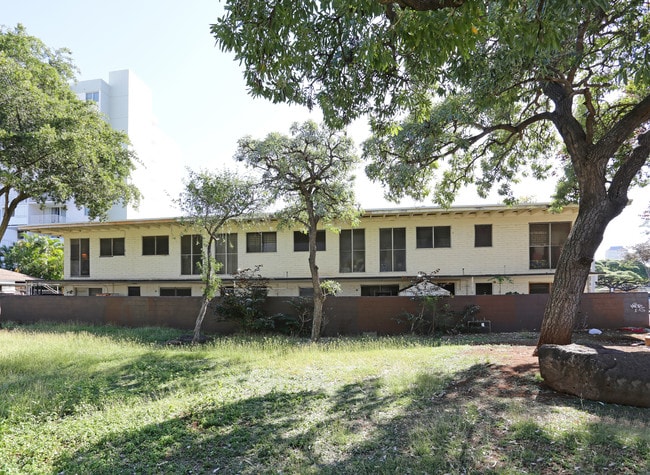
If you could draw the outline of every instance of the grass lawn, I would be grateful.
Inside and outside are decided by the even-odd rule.
[[[505,473],[650,473],[650,410],[603,404],[555,394],[544,388],[534,371],[505,372],[508,355],[520,345],[515,334],[507,340],[471,338],[440,340],[405,337],[326,340],[318,344],[281,337],[229,337],[198,347],[174,347],[161,344],[180,333],[166,328],[133,329],[52,325],[35,325],[0,329],[0,474],[226,473],[372,474]]]

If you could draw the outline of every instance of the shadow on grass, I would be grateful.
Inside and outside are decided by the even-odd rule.
[[[559,473],[578,470],[588,473],[638,473],[648,469],[650,438],[646,428],[650,420],[650,411],[591,404],[564,398],[538,400],[539,383],[523,372],[507,376],[498,365],[478,364],[452,375],[424,370],[408,388],[393,392],[387,391],[382,378],[370,378],[343,385],[336,390],[273,391],[263,395],[234,401],[207,404],[159,423],[146,425],[137,430],[112,434],[95,443],[59,457],[52,473],[307,473],[329,474],[398,473]],[[566,425],[565,420],[568,409],[587,415],[588,420]]]
[[[91,407],[98,409],[116,402],[128,404],[130,400],[158,398],[181,387],[197,383],[202,373],[209,370],[213,376],[244,370],[241,366],[202,357],[191,352],[168,354],[158,351],[150,351],[145,353],[126,357],[122,361],[80,358],[76,360],[59,355],[59,359],[35,365],[28,361],[6,360],[0,359],[0,374],[7,375],[0,384],[3,396],[0,402],[0,417],[5,418],[13,413],[63,417],[74,414],[79,410]]]

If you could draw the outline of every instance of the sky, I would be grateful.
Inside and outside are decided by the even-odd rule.
[[[160,169],[136,184],[144,194],[143,209],[149,209],[149,217],[177,215],[170,205],[159,198],[161,190],[174,198],[182,187],[183,170],[188,167],[194,170],[232,168],[236,165],[232,159],[238,139],[246,135],[262,138],[271,132],[288,133],[291,123],[311,119],[320,123],[321,115],[302,108],[276,104],[248,95],[240,67],[231,54],[220,51],[210,32],[210,25],[222,14],[223,4],[217,0],[112,0],[107,2],[71,0],[0,0],[0,24],[11,28],[21,22],[30,35],[38,37],[51,48],[68,48],[79,71],[78,80],[102,78],[107,81],[109,71],[128,69],[135,73],[151,90],[157,124],[165,139],[167,154],[156,161]],[[609,246],[629,246],[649,239],[641,227],[640,214],[649,207],[650,189],[631,192],[632,204],[610,224],[596,258],[602,258]],[[384,200],[379,185],[371,184],[360,170],[357,174],[357,198],[364,208],[433,205],[429,202],[419,203],[408,201],[395,205]],[[522,196],[532,196],[539,202],[548,202],[553,188],[552,183],[527,183],[518,189]],[[470,189],[460,195],[456,205],[497,204],[500,199],[495,195],[482,202]],[[348,131],[358,145],[367,135],[367,125],[359,120]]]

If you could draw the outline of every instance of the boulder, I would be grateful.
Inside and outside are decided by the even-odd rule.
[[[601,347],[592,347],[573,344],[569,345],[542,345],[538,351],[540,370],[541,375],[547,385],[556,391],[570,394],[586,399],[618,404],[645,407],[650,407],[650,352],[642,347],[637,351],[624,351]]]

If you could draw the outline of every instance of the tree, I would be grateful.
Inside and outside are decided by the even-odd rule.
[[[189,170],[184,190],[177,201],[184,215],[183,220],[188,228],[201,230],[207,239],[201,238],[202,257],[200,266],[202,280],[204,285],[202,303],[195,324],[193,335],[193,344],[200,340],[200,331],[210,301],[216,296],[220,283],[217,273],[221,265],[212,254],[218,241],[224,246],[228,245],[227,236],[224,236],[229,221],[260,211],[266,202],[265,194],[260,192],[253,180],[239,176],[234,172],[227,170],[216,172],[202,171],[197,173]]]
[[[249,137],[241,138],[235,158],[260,172],[262,185],[283,202],[283,207],[277,214],[281,226],[288,227],[300,224],[308,236],[308,262],[312,281],[314,305],[311,336],[314,341],[320,338],[323,314],[323,305],[326,295],[322,287],[316,260],[318,227],[322,226],[327,229],[338,230],[337,223],[354,223],[358,217],[359,211],[355,203],[352,171],[358,162],[351,139],[326,127],[319,128],[314,122],[308,121],[302,124],[294,123],[290,129],[291,137],[272,132],[263,140],[255,140]]]
[[[64,255],[63,244],[60,240],[43,235],[27,234],[21,239],[9,247],[5,246],[0,247],[0,256],[2,259],[2,268],[21,273],[37,278],[48,280],[60,280],[63,278],[64,260]]]
[[[596,286],[608,288],[610,292],[617,291],[629,292],[639,288],[647,284],[649,280],[647,270],[642,262],[630,260],[602,260],[595,263],[595,271],[600,274]]]
[[[41,203],[52,201],[62,204],[73,198],[77,206],[87,206],[91,219],[104,217],[112,205],[119,202],[125,204],[139,201],[139,192],[128,180],[136,159],[125,134],[114,130],[105,122],[94,104],[79,100],[71,90],[69,84],[74,78],[75,69],[67,50],[51,50],[36,38],[28,35],[22,25],[13,30],[0,28],[0,196],[3,214],[0,223],[0,238],[4,235],[11,217],[19,204],[29,198]]]
[[[500,0],[485,2],[470,0],[357,0],[352,2],[264,0],[226,2],[225,14],[211,27],[221,49],[234,52],[252,94],[276,101],[321,107],[327,124],[341,126],[364,114],[369,117],[374,136],[364,144],[365,155],[373,160],[366,170],[369,176],[387,186],[387,196],[397,200],[406,194],[422,200],[428,196],[447,206],[461,187],[474,182],[482,195],[499,182],[501,192],[512,201],[511,184],[526,174],[545,179],[558,171],[562,174],[555,199],[558,205],[574,198],[579,204],[579,213],[558,262],[552,292],[546,308],[538,344],[570,344],[574,324],[593,258],[609,222],[626,208],[629,187],[641,180],[650,152],[650,6],[646,0],[615,1],[599,0]]]

